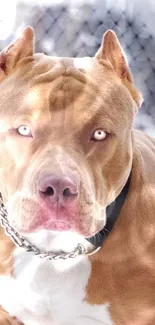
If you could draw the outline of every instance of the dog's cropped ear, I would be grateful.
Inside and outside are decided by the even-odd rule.
[[[120,44],[116,35],[113,30],[108,30],[103,36],[103,38],[101,46],[97,52],[95,56],[99,61],[104,60],[109,61],[117,75],[121,79],[123,83],[129,90],[133,98],[139,107],[141,106],[143,100],[141,94],[135,89],[133,84],[132,75],[129,68],[125,54]]]
[[[16,66],[16,65],[20,60],[29,56],[33,56],[34,44],[34,32],[32,28],[31,27],[27,27],[22,33],[20,37],[12,44],[3,50],[0,54],[0,81],[4,79]]]

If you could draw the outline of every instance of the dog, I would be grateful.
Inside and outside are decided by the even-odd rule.
[[[63,58],[47,56],[41,53],[34,54],[34,33],[32,27],[27,27],[16,41],[1,52],[0,57],[0,182],[1,204],[0,253],[0,325],[14,324],[35,325],[155,325],[155,141],[142,132],[132,128],[133,121],[143,100],[140,92],[136,88],[125,55],[116,35],[111,29],[104,34],[100,48],[94,58]]]

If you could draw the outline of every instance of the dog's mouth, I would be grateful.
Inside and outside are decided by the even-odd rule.
[[[29,239],[28,239],[22,235],[15,229],[10,225],[7,217],[8,215],[6,208],[3,202],[1,194],[0,195],[0,214],[1,224],[5,231],[8,236],[10,237],[17,247],[25,249],[28,252],[32,253],[41,258],[43,258],[49,260],[57,260],[61,259],[65,260],[69,258],[74,258],[81,255],[90,255],[96,252],[101,247],[95,247],[90,241],[89,245],[85,245],[82,243],[78,243],[76,247],[71,251],[70,252],[58,251],[60,252],[47,251],[40,249],[29,241]],[[60,226],[59,221],[55,226],[56,228]],[[64,223],[63,225],[63,230],[64,228]],[[67,227],[69,226],[66,223]]]
[[[43,228],[48,230],[57,231],[68,231],[72,229],[72,226],[68,223],[65,221],[57,219],[57,220],[54,221],[52,220],[49,221],[44,223],[44,224],[41,223],[40,227],[38,226],[37,228],[36,223],[32,224],[30,229],[32,233],[33,231],[36,232],[36,229],[39,230]]]
[[[60,252],[47,251],[40,249],[34,245],[27,239],[21,235],[14,229],[11,227],[8,221],[6,214],[6,210],[4,210],[4,206],[2,211],[2,208],[0,213],[1,219],[1,224],[3,228],[4,228],[7,235],[10,236],[13,241],[17,247],[25,249],[28,252],[33,253],[37,256],[48,260],[57,260],[61,259],[65,260],[69,258],[74,258],[81,255],[91,255],[97,252],[100,248],[100,245],[99,247],[95,247],[94,245],[90,243],[90,244],[87,249],[84,244],[78,243],[77,245],[73,250],[69,252],[59,251]]]
[[[8,215],[2,199],[1,192],[0,195],[0,217],[2,226],[5,230],[6,234],[11,237],[17,247],[23,248],[27,251],[33,253],[41,258],[44,258],[50,260],[56,260],[61,259],[74,258],[80,255],[90,255],[96,253],[100,248],[104,241],[111,232],[123,205],[125,200],[128,193],[130,183],[131,173],[124,187],[121,192],[118,196],[106,209],[107,220],[106,227],[102,229],[97,233],[93,236],[89,238],[84,238],[84,241],[87,241],[90,245],[86,245],[80,242],[75,246],[71,252],[58,251],[60,252],[46,251],[40,249],[31,243],[28,239],[23,236],[10,225],[7,217]],[[64,222],[60,220],[55,223],[55,230],[59,229],[60,231],[61,225],[64,231]],[[66,222],[65,227],[69,230],[69,226]],[[52,225],[52,232],[54,229]]]

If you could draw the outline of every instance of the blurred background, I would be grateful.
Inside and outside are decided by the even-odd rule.
[[[155,5],[154,0],[57,0],[0,0],[0,50],[2,49],[15,39],[26,25],[34,26],[36,38],[36,51],[45,53],[50,55],[82,57],[83,56],[93,56],[100,45],[103,33],[110,28],[116,32],[123,47],[127,55],[128,61],[133,73],[135,82],[137,86],[141,91],[144,98],[144,102],[135,120],[135,127],[144,130],[150,135],[155,137]]]

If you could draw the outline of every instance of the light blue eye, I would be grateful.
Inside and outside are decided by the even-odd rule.
[[[23,126],[20,126],[17,130],[20,135],[27,137],[31,136],[31,131],[29,127],[25,125],[21,125]]]
[[[97,129],[93,134],[92,136],[92,140],[100,141],[105,139],[107,135],[107,133],[101,129]]]

